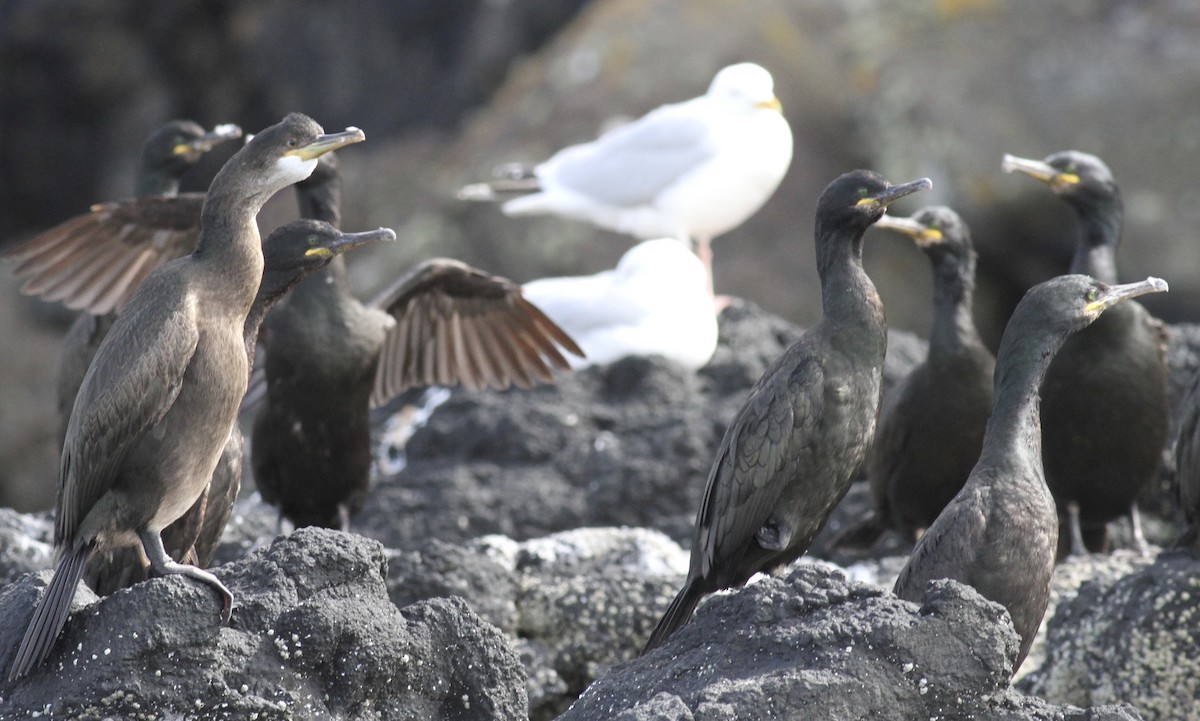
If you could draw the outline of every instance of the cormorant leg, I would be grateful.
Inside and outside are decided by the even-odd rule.
[[[1088,555],[1088,551],[1084,542],[1082,532],[1080,520],[1080,510],[1077,502],[1072,501],[1067,504],[1068,514],[1071,538],[1071,550],[1069,555],[1075,557],[1080,557]]]
[[[283,526],[284,516],[281,505],[278,515],[277,513],[277,520],[275,532],[275,536],[280,536],[283,532]]]
[[[344,532],[350,532],[350,511],[348,506],[344,503],[338,503],[339,529]]]
[[[152,570],[158,575],[169,575],[174,574],[185,575],[210,586],[222,596],[222,624],[228,623],[230,619],[233,599],[231,592],[212,574],[194,566],[178,563],[170,559],[165,550],[159,533],[147,530],[140,530],[138,534]]]
[[[1129,516],[1132,529],[1132,534],[1135,546],[1139,553],[1143,557],[1149,557],[1150,553],[1149,546],[1145,538],[1142,527],[1139,511],[1135,500],[1131,505]]]
[[[772,517],[767,520],[755,535],[756,542],[764,549],[778,552],[788,547],[792,538],[793,528],[786,522]]]

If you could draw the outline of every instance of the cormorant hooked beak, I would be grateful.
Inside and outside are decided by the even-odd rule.
[[[305,256],[313,256],[332,257],[356,248],[378,242],[393,242],[396,238],[395,232],[389,228],[380,228],[376,230],[356,233],[344,233],[328,241],[320,246],[312,248],[306,251]]]
[[[922,190],[932,189],[932,181],[928,178],[920,178],[913,181],[899,185],[892,185],[871,196],[864,197],[857,201],[856,207],[872,210],[884,210],[891,203],[901,198]]]
[[[943,233],[938,229],[925,226],[921,223],[910,218],[897,217],[885,214],[875,223],[875,227],[897,231],[912,238],[917,246],[923,248],[940,243],[944,238]]]
[[[1095,294],[1095,298],[1089,297],[1089,301],[1085,309],[1089,313],[1097,316],[1109,308],[1127,299],[1151,293],[1168,291],[1168,283],[1161,278],[1149,277],[1145,280],[1131,283],[1107,286]]]
[[[1047,184],[1057,193],[1079,184],[1081,180],[1079,174],[1063,172],[1043,161],[1018,157],[1010,154],[1005,154],[1002,163],[1002,170],[1007,173],[1018,172],[1028,175]]]
[[[215,126],[212,131],[186,142],[176,144],[172,149],[172,155],[194,154],[199,155],[206,153],[219,144],[227,140],[237,139],[244,133],[238,125],[230,123]]]
[[[341,132],[326,134],[319,136],[306,145],[286,152],[284,156],[295,156],[304,161],[313,160],[326,153],[354,143],[365,141],[365,134],[361,129],[352,126]]]

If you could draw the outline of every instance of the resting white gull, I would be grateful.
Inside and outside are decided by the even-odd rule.
[[[614,269],[587,276],[543,278],[522,285],[523,296],[533,303],[573,338],[586,354],[586,359],[569,356],[573,367],[612,362],[625,356],[659,354],[695,370],[706,364],[715,350],[718,332],[716,314],[708,286],[708,276],[702,263],[685,244],[672,237],[643,241],[626,252]]]
[[[529,193],[507,200],[501,208],[509,216],[547,214],[587,221],[600,227],[641,238],[672,237],[693,242],[711,283],[711,239],[741,224],[762,206],[779,185],[792,159],[793,143],[790,128],[781,111],[770,72],[751,62],[724,67],[714,78],[706,94],[681,103],[665,105],[590,142],[567,147],[532,169],[504,165],[505,179],[465,186],[458,194],[462,199],[497,200],[513,193]]]

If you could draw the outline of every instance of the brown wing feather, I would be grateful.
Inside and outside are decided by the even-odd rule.
[[[151,271],[172,259],[192,252],[199,238],[200,218],[204,195],[199,192],[174,196],[154,196],[94,205],[89,212],[66,221],[5,251],[0,257],[13,264],[13,274],[24,281],[22,293],[62,302],[68,307],[98,314],[119,310]]]
[[[513,385],[527,388],[539,381],[553,381],[554,369],[569,369],[563,350],[582,356],[582,352],[568,335],[521,295],[520,286],[505,278],[488,274],[456,260],[434,259],[418,265],[375,299],[373,305],[387,310],[398,322],[384,342],[371,405],[380,405],[409,386],[433,383],[448,385],[459,383],[472,390],[488,387],[500,389]]]

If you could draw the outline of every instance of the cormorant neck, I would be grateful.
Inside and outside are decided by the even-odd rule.
[[[333,259],[327,267],[300,281],[288,301],[289,307],[314,312],[324,308],[330,308],[338,298],[350,294],[344,257],[338,256]]]
[[[886,342],[886,326],[882,304],[875,287],[862,266],[863,228],[826,228],[818,217],[816,228],[817,269],[821,284],[823,323],[833,321],[832,327],[836,332],[831,336],[834,342],[844,344],[852,356],[869,363],[877,355],[882,358]],[[848,344],[862,347],[851,349]]]
[[[983,346],[973,319],[973,300],[975,257],[973,252],[968,260],[961,263],[949,258],[943,259],[934,265],[933,312],[930,340],[930,352],[955,353],[968,346]]]
[[[200,266],[214,269],[207,284],[213,294],[239,306],[242,313],[248,313],[262,279],[264,263],[256,217],[263,204],[276,191],[260,188],[245,189],[236,177],[232,178],[225,177],[228,171],[238,172],[226,166],[218,175],[211,185],[203,205],[201,223],[201,235],[192,257]]]
[[[1115,192],[1109,202],[1092,204],[1076,208],[1082,225],[1082,235],[1075,251],[1069,272],[1087,274],[1109,285],[1119,282],[1115,264],[1115,255],[1120,239],[1123,223],[1123,204],[1119,194]]]
[[[260,295],[256,297],[244,324],[243,335],[249,368],[252,373],[256,357],[257,340],[262,323],[268,313],[282,295],[282,293],[273,300],[267,300]]]
[[[257,338],[263,321],[270,312],[294,286],[301,282],[294,271],[274,271],[266,270],[243,327],[243,336],[249,365],[252,371],[256,355]]]
[[[180,178],[164,170],[142,168],[139,173],[135,185],[135,197],[160,196],[174,196],[178,194],[180,186]]]
[[[994,374],[994,403],[991,415],[986,426],[980,463],[987,461],[994,466],[1011,466],[1015,464],[1036,464],[1040,474],[1041,462],[1040,387],[1055,352],[1063,341],[1046,328],[1029,333],[1006,332],[997,353],[997,362]]]
[[[298,187],[297,196],[300,217],[324,221],[340,229],[340,215],[341,193],[340,183],[337,179],[323,182],[308,183]]]

